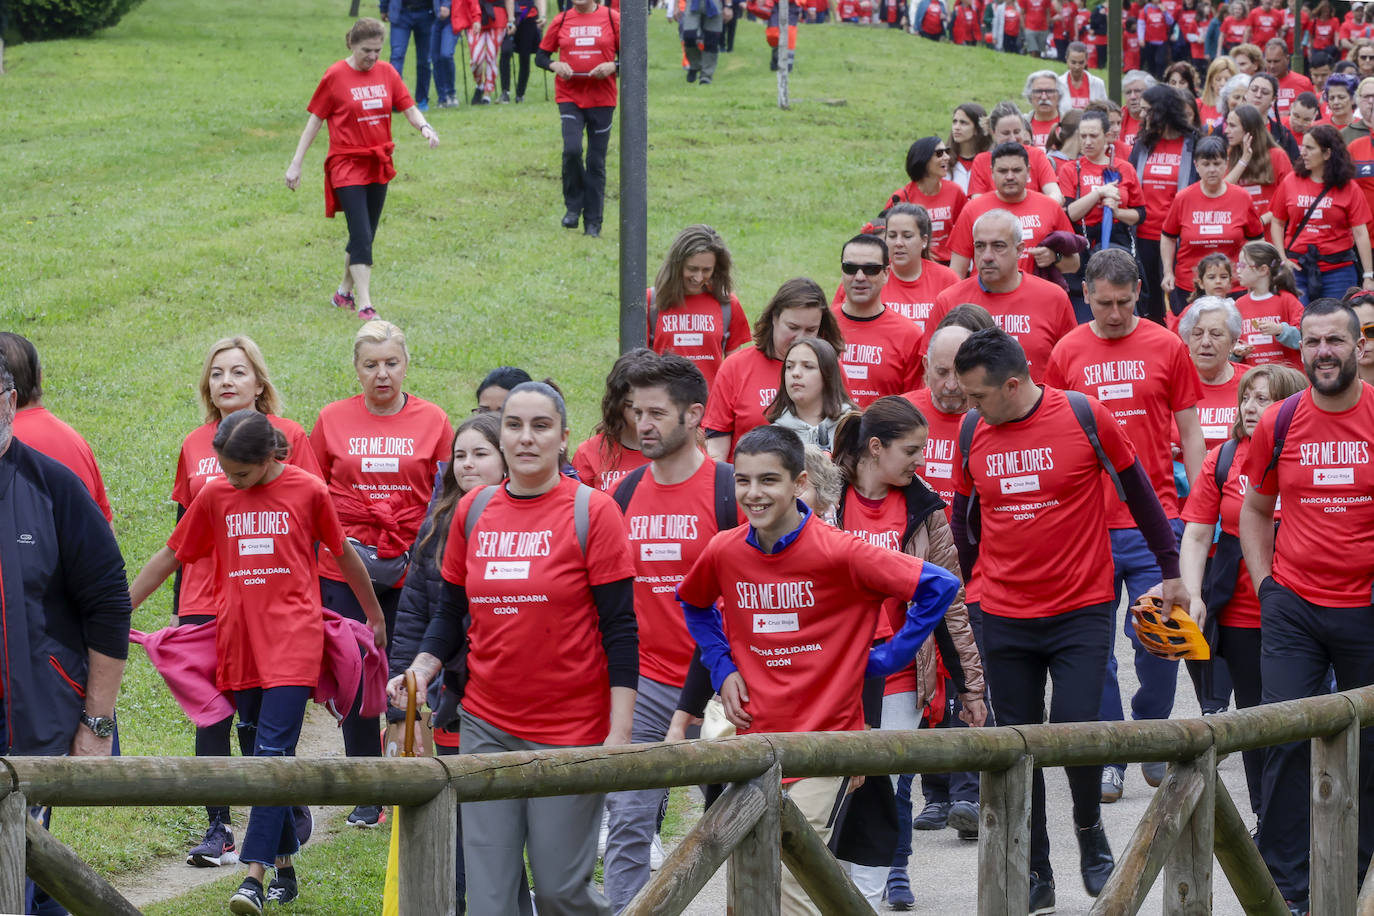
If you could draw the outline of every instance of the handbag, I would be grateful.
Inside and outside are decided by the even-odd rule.
[[[355,538],[348,537],[347,541],[362,560],[370,579],[375,587],[386,589],[394,589],[403,579],[410,563],[410,555],[408,550],[395,557],[380,557],[376,546],[365,545]]]

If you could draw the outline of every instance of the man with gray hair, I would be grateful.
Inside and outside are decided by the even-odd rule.
[[[1057,76],[1053,71],[1046,69],[1032,72],[1026,79],[1023,95],[1030,103],[1032,107],[1030,126],[1032,141],[1037,147],[1045,148],[1051,130],[1060,122],[1061,92]]]
[[[1108,99],[1105,85],[1101,79],[1087,72],[1088,48],[1083,42],[1073,41],[1068,44],[1065,55],[1066,72],[1056,77],[1060,91],[1060,115],[1074,109],[1085,110],[1090,101]]]
[[[1177,540],[1182,531],[1171,449],[1171,424],[1176,423],[1188,480],[1195,479],[1206,453],[1196,408],[1201,396],[1200,382],[1186,346],[1177,335],[1135,313],[1141,285],[1134,256],[1120,248],[1095,252],[1085,270],[1084,291],[1094,319],[1071,332],[1053,348],[1044,382],[1052,387],[1083,392],[1099,400],[1130,438]],[[1124,591],[1130,605],[1162,579],[1156,551],[1110,484],[1104,486],[1118,603]],[[1128,619],[1124,628],[1132,643],[1140,686],[1132,701],[1132,716],[1136,720],[1168,718],[1172,709],[1179,665],[1151,654],[1137,640]],[[1100,718],[1105,722],[1124,718],[1114,656],[1109,661]],[[1121,764],[1103,767],[1102,801],[1113,802],[1121,798],[1125,766]],[[1150,786],[1161,784],[1166,767],[1149,762],[1141,767]]]
[[[1076,326],[1069,298],[1063,288],[1019,269],[1018,264],[1026,246],[1021,222],[1016,215],[1004,209],[992,209],[978,218],[972,226],[972,260],[976,273],[938,294],[927,326],[936,326],[957,305],[968,303],[981,306],[989,312],[997,326],[1016,339],[1028,361],[1031,380],[1039,382],[1044,376],[1049,356],[1055,344]]]
[[[1125,74],[1122,83],[1122,90],[1125,103],[1120,130],[1120,140],[1123,146],[1122,154],[1119,158],[1125,158],[1133,146],[1143,118],[1141,104],[1145,92],[1158,83],[1153,76],[1142,70],[1132,70]]]
[[[1286,42],[1282,39],[1276,37],[1264,45],[1264,56],[1265,70],[1278,81],[1278,90],[1275,102],[1276,110],[1280,117],[1288,116],[1294,98],[1304,92],[1313,92],[1313,85],[1311,80],[1301,74],[1293,72],[1290,68]]]

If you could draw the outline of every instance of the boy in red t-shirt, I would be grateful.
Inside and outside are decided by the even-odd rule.
[[[943,568],[869,543],[823,523],[797,498],[807,483],[803,442],[789,429],[767,425],[744,435],[735,450],[735,496],[749,524],[715,536],[679,586],[677,596],[728,718],[740,732],[855,731],[863,729],[862,688],[865,677],[887,676],[905,667],[945,613],[959,588],[959,579]],[[828,839],[847,777],[785,778],[788,793],[823,839]],[[901,630],[882,646],[871,648],[883,601],[894,598],[911,603]],[[819,913],[790,872],[783,871],[783,914]]]

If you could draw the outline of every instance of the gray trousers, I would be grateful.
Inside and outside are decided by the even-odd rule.
[[[723,13],[707,18],[685,9],[680,16],[681,35],[689,70],[698,70],[703,77],[712,78],[716,67],[724,26]]]
[[[605,795],[578,795],[464,803],[461,807],[463,852],[467,875],[467,913],[471,916],[526,916],[531,912],[528,889],[525,885],[522,854],[527,851],[534,882],[535,905],[540,916],[610,916],[610,906],[592,884],[600,817]],[[464,711],[461,717],[461,752],[465,754],[557,748],[515,737]]]
[[[667,789],[651,789],[610,793],[607,797],[609,823],[607,844],[604,859],[604,880],[606,893],[614,912],[621,911],[647,883],[650,877],[649,855],[659,810]],[[632,743],[654,743],[664,739],[681,692],[679,688],[640,676],[632,729]]]

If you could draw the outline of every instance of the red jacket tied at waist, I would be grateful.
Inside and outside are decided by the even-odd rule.
[[[324,162],[325,182],[324,181],[326,216],[332,218],[338,210],[338,203],[330,177],[332,164],[344,158],[353,158],[364,162],[369,170],[368,183],[387,183],[396,175],[392,155],[395,146],[394,142],[388,142],[381,147],[352,147],[346,146],[332,147]]]
[[[370,546],[375,546],[380,557],[387,558],[401,556],[412,545],[403,532],[416,532],[425,517],[427,506],[419,503],[404,503],[398,498],[372,501],[335,492],[334,496],[338,515],[346,531]],[[354,533],[359,526],[376,533],[375,543]]]

